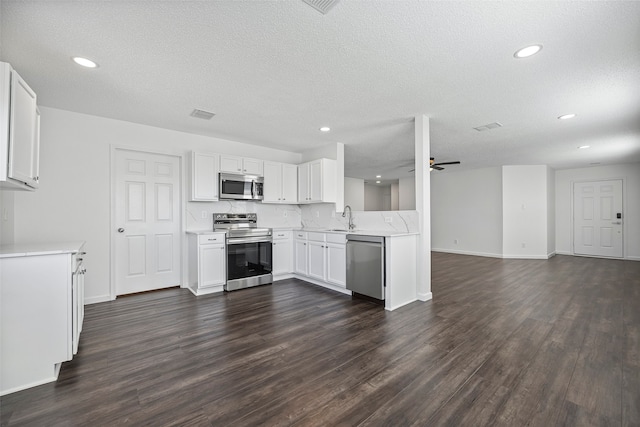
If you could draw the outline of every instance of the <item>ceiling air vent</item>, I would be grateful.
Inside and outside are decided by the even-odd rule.
[[[500,123],[498,122],[494,122],[482,126],[476,127],[474,127],[474,129],[480,132],[497,128],[504,126]]]
[[[215,113],[210,112],[198,109],[194,109],[191,113],[190,115],[193,117],[208,120],[212,118],[215,114]]]
[[[306,3],[315,9],[323,14],[325,14],[339,1],[337,0],[302,0]]]

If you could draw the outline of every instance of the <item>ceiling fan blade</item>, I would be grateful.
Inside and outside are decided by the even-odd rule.
[[[454,161],[452,162],[448,162],[434,163],[433,166],[440,165],[448,165],[459,164],[462,162],[458,161]]]
[[[437,164],[435,164],[431,166],[433,169],[438,170],[443,170],[445,169],[441,167],[436,165]]]

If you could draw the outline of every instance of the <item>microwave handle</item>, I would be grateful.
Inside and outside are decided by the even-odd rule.
[[[251,181],[251,194],[252,198],[255,198],[256,188],[256,183],[255,181]]]

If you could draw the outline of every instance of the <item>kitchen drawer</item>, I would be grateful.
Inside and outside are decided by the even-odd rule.
[[[326,233],[326,242],[329,243],[346,244],[346,233]]]
[[[198,238],[198,244],[224,243],[225,241],[225,233],[218,233],[214,234],[209,234],[199,235]]]
[[[287,239],[291,239],[292,237],[292,231],[290,230],[287,230],[283,231],[274,231],[273,234],[273,239],[276,240]]]
[[[295,234],[295,238],[298,239],[307,239],[307,232],[301,231],[296,231]]]
[[[317,232],[308,232],[307,235],[307,237],[309,241],[313,241],[324,242],[325,240],[325,233]]]

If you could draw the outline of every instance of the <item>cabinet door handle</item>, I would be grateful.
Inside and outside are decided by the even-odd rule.
[[[119,228],[117,229],[118,233],[122,233],[126,230],[123,228]]]

